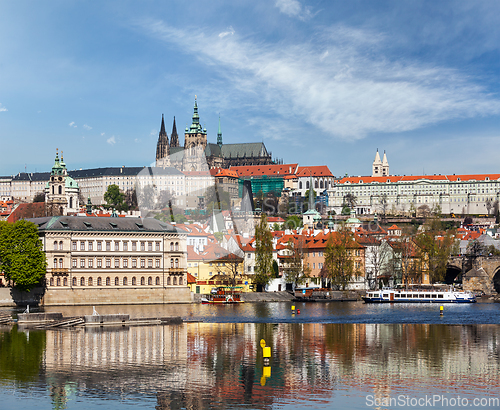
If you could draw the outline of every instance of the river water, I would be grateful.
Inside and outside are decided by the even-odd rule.
[[[500,304],[444,305],[444,316],[439,315],[439,305],[367,305],[358,302],[294,304],[301,314],[292,314],[291,303],[249,303],[233,306],[189,305],[163,306],[97,306],[98,313],[127,313],[134,317],[180,316],[190,321],[180,325],[103,328],[82,328],[36,331],[12,327],[0,327],[0,409],[283,409],[450,408],[459,407],[500,408]],[[92,313],[92,307],[47,308],[71,316]],[[261,339],[272,349],[269,364],[264,360]]]

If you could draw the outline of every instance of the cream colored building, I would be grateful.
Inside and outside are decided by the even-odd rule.
[[[55,304],[84,305],[101,304],[189,302],[191,299],[186,276],[186,232],[166,223],[149,218],[79,217],[73,216],[62,216],[30,219],[39,226],[39,231],[47,257],[46,292],[43,303],[47,305]]]

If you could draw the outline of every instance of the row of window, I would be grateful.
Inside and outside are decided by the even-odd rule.
[[[115,251],[120,251],[120,242],[121,244],[121,250],[125,251],[129,251],[129,241],[104,241],[105,250],[108,251],[114,250]],[[77,252],[79,244],[79,251],[94,251],[94,241],[72,241],[72,250]],[[148,251],[153,251],[153,246],[156,252],[161,250],[159,241],[155,242],[149,241],[150,242],[140,241],[139,246],[140,251],[146,251],[146,245]],[[63,250],[63,241],[53,241],[53,250]],[[170,242],[170,251],[179,251],[179,242]],[[103,241],[96,241],[96,251],[103,251]],[[138,251],[138,241],[131,241],[131,251]]]
[[[93,286],[94,281],[92,277],[89,277],[86,279],[82,276],[79,281],[76,277],[73,277],[72,282],[72,286],[78,286],[78,282],[80,286]],[[49,281],[49,286],[68,286],[68,278],[66,277],[60,278],[62,277],[51,277]],[[183,277],[167,277],[167,285],[183,285]],[[140,279],[140,285],[146,285],[146,281],[147,279],[147,285],[153,285],[153,277],[149,276],[146,280],[146,277],[142,276]],[[103,286],[103,281],[101,277],[98,277],[96,281],[96,286]],[[105,277],[105,285],[110,287],[112,281],[110,277]],[[134,275],[131,280],[131,286],[137,286],[137,279]],[[120,286],[120,281],[118,277],[114,277],[114,286]],[[128,284],[128,278],[124,277],[122,280],[122,285],[127,286]],[[160,285],[160,277],[157,276],[154,281],[156,285]]]
[[[115,257],[114,262],[114,268],[121,268],[119,267],[128,268],[129,266],[129,258],[120,259]],[[94,258],[89,258],[87,259],[81,258],[79,268],[94,268]],[[53,269],[64,268],[64,262],[63,258],[53,258]],[[179,268],[179,258],[170,258],[170,268]],[[138,268],[138,258],[131,258],[131,268]],[[103,268],[103,259],[97,257],[96,262],[96,268]],[[104,259],[106,268],[111,268],[112,259],[109,258]],[[154,259],[154,268],[160,268],[161,264],[160,259]],[[146,259],[140,258],[140,268],[146,268]],[[72,259],[72,268],[78,268],[78,259]],[[153,268],[153,259],[147,259],[147,268]]]

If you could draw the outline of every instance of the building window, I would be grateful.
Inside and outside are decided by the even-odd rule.
[[[61,281],[60,277],[57,277],[56,281],[56,285],[59,286],[61,286]]]
[[[63,243],[61,240],[59,243],[59,250],[63,250]]]
[[[106,259],[106,268],[110,268],[111,266],[111,259]]]
[[[153,266],[153,261],[152,259],[148,259],[148,268],[152,268]]]
[[[179,249],[179,244],[177,241],[175,244],[175,251],[178,251]]]
[[[172,257],[170,261],[171,263],[171,268],[174,268],[174,260]]]
[[[123,268],[128,268],[128,259],[123,259]]]
[[[98,277],[97,280],[97,286],[101,286],[102,285],[102,281],[101,277]]]
[[[123,243],[123,251],[128,251],[128,242],[126,241],[124,242]]]
[[[106,242],[106,251],[110,251],[111,249],[111,244],[110,242]]]
[[[85,286],[85,281],[84,277],[81,277],[80,282],[80,286]]]
[[[54,241],[54,250],[57,250],[58,248],[58,242],[56,241]]]
[[[160,268],[160,259],[156,259],[155,262],[155,266],[156,268]]]
[[[74,241],[72,243],[72,250],[75,251],[77,250],[77,243],[78,242]]]
[[[173,251],[174,249],[174,244],[172,241],[170,244],[170,251]]]
[[[156,251],[160,251],[160,242],[156,242]]]
[[[136,284],[136,277],[134,277],[136,276],[132,277],[132,285],[135,286]]]
[[[171,285],[171,279],[169,276],[167,279],[167,285]]]
[[[150,277],[152,276],[148,277],[148,285],[152,285],[152,277]]]
[[[145,251],[145,242],[141,242],[140,245],[140,249],[141,251]]]
[[[106,286],[110,286],[110,277],[106,277]]]
[[[72,286],[77,286],[77,278],[75,277],[73,277],[72,282]]]
[[[134,242],[132,242],[132,251],[136,251],[137,249],[137,244],[134,240]]]
[[[133,258],[135,259],[132,259],[132,268],[137,268],[137,259]]]
[[[179,277],[179,285],[182,285],[183,283],[183,278],[181,277]]]
[[[93,268],[93,259],[88,259],[88,266],[89,268]]]
[[[145,285],[145,278],[143,277],[141,277],[141,285]]]
[[[102,268],[102,259],[97,259],[97,268]]]
[[[88,249],[89,251],[93,251],[93,243],[94,242],[90,241],[88,243]]]
[[[62,270],[63,266],[63,260],[61,257],[59,260],[59,268],[61,268]]]
[[[152,251],[153,247],[152,246],[152,242],[148,242],[148,251]]]
[[[88,286],[92,286],[93,282],[93,281],[92,277],[89,277],[88,280]]]
[[[80,249],[81,251],[85,251],[85,243],[86,242],[82,241],[80,243]]]
[[[80,268],[85,268],[85,259],[80,259]]]
[[[54,258],[53,263],[53,268],[56,269],[57,267],[57,258]]]
[[[141,268],[145,268],[145,259],[141,259],[140,262],[140,266]]]
[[[102,251],[102,242],[98,241],[97,244],[97,251]]]
[[[114,262],[114,264],[115,268],[119,268],[120,266],[120,261],[119,259],[115,259]]]
[[[155,281],[156,285],[160,285],[160,277],[157,276]]]
[[[123,285],[127,285],[128,283],[127,277],[124,277],[123,280]]]
[[[119,243],[117,240],[115,243],[115,251],[119,251]]]
[[[175,262],[175,268],[178,268],[179,266],[179,261],[176,257]]]
[[[54,279],[55,278],[51,277],[49,282],[50,286],[54,286]]]
[[[177,285],[177,277],[174,276],[173,279],[173,285]]]

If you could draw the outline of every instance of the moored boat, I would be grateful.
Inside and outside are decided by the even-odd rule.
[[[225,304],[244,303],[241,299],[241,293],[242,287],[233,287],[226,286],[222,287],[218,287],[215,292],[201,298],[202,304]]]
[[[470,292],[456,290],[452,287],[436,287],[438,286],[416,287],[412,286],[407,288],[384,288],[381,290],[369,291],[361,298],[367,303],[475,303],[476,299],[474,294]]]

